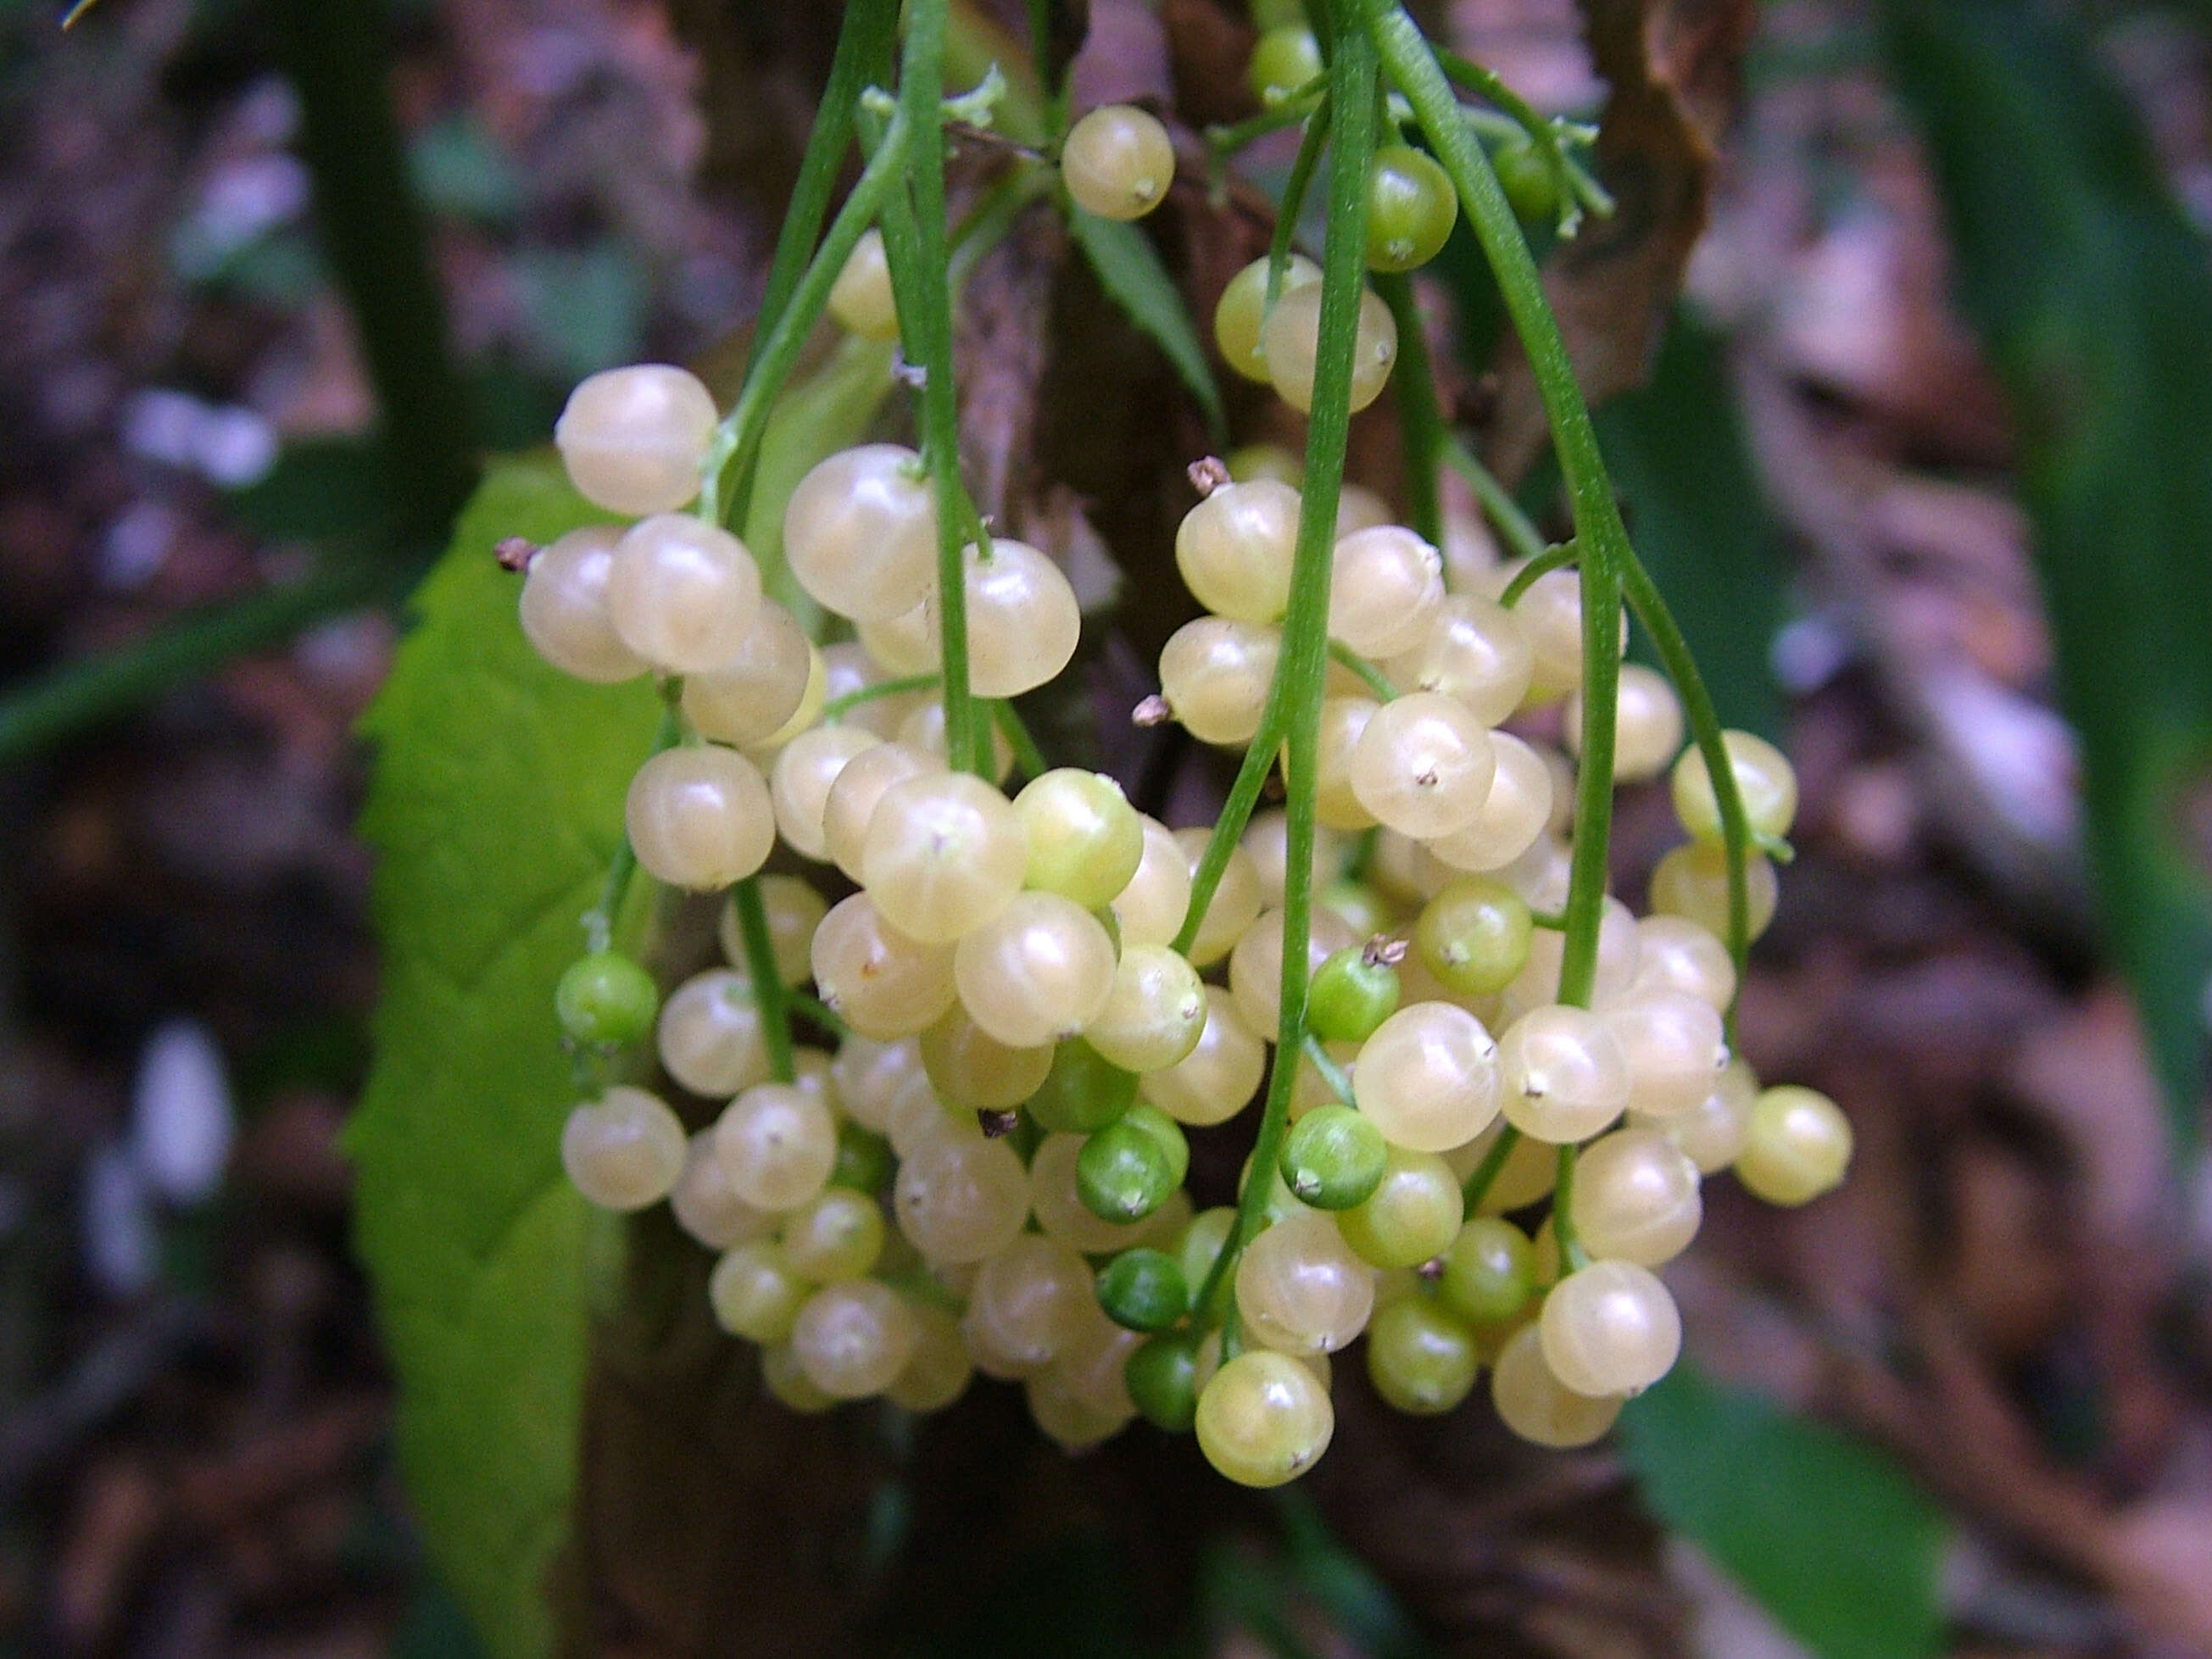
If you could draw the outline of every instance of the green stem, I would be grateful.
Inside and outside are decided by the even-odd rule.
[[[1618,566],[1608,558],[1585,559],[1580,571],[1583,637],[1582,726],[1571,865],[1559,1000],[1571,1006],[1589,1007],[1595,988],[1598,945],[1609,873],[1608,853],[1613,797],[1621,606]]]
[[[1547,541],[1505,487],[1455,436],[1448,434],[1443,459],[1463,477],[1490,521],[1506,541],[1514,556],[1529,561],[1541,556],[1547,550]]]
[[[1184,921],[1172,945],[1176,951],[1188,954],[1212,899],[1273,769],[1281,738],[1279,701],[1272,689],[1259,727],[1245,753],[1209,837],[1207,847],[1193,874],[1192,895]]]
[[[757,875],[736,883],[732,893],[732,908],[738,921],[746,969],[756,1006],[759,1010],[772,1080],[782,1084],[793,1083],[796,1076],[789,1021],[790,1012],[788,991],[779,971]]]
[[[848,1034],[848,1029],[840,1015],[815,996],[799,991],[787,991],[786,1000],[788,1008],[840,1040]]]
[[[1395,0],[1356,0],[1364,7],[1389,76],[1407,98],[1433,150],[1460,195],[1463,211],[1486,257],[1531,368],[1551,427],[1582,555],[1584,640],[1584,750],[1579,788],[1560,992],[1561,1001],[1587,1006],[1594,979],[1609,842],[1620,576],[1632,556],[1592,423],[1565,343],[1528,246],[1487,157],[1462,118],[1450,84],[1419,27]]]
[[[1381,702],[1393,701],[1398,694],[1395,686],[1372,663],[1339,641],[1331,641],[1328,647],[1329,656],[1360,678]]]
[[[1390,379],[1401,432],[1403,480],[1410,526],[1430,544],[1441,547],[1444,532],[1437,476],[1448,434],[1439,406],[1425,331],[1412,281],[1404,274],[1378,274],[1372,279],[1375,290],[1389,307],[1396,326],[1399,355]]]
[[[1285,274],[1304,204],[1332,126],[1333,98],[1325,95],[1306,119],[1304,135],[1287,180],[1271,240],[1265,309],[1271,309],[1280,295]]]
[[[1522,1138],[1522,1132],[1510,1123],[1503,1125],[1498,1138],[1465,1182],[1462,1189],[1464,1213],[1471,1217],[1476,1214],[1510,1154]]]
[[[611,860],[599,902],[580,919],[589,954],[610,949],[624,900],[638,865],[626,831]],[[647,758],[675,746],[682,740],[685,728],[678,708],[672,699],[665,711]]]
[[[1529,562],[1512,577],[1500,594],[1498,602],[1504,608],[1511,609],[1535,582],[1547,574],[1573,563],[1578,556],[1577,546],[1571,541],[1549,548]]]
[[[1325,94],[1327,77],[1322,76],[1284,98],[1259,114],[1231,125],[1210,126],[1204,131],[1204,139],[1217,165],[1265,135],[1300,124],[1313,112]]]
[[[989,702],[990,714],[999,732],[1003,735],[1013,754],[1015,763],[1027,779],[1034,780],[1052,769],[1011,701],[995,698]]]
[[[746,480],[756,460],[775,401],[792,371],[848,256],[896,185],[906,158],[908,129],[902,112],[892,123],[765,338],[758,343],[737,404],[717,428],[703,470],[698,515],[714,523],[741,522],[739,494],[750,494]]]
[[[945,211],[942,105],[947,0],[914,0],[909,9],[895,128],[906,128],[911,197],[902,188],[887,203],[884,227],[886,252],[910,359],[921,369],[921,448],[938,501],[938,585],[947,755],[952,768],[988,778],[991,771],[988,740],[969,682],[963,551],[981,522],[960,477],[958,414],[952,359],[953,339]]]
[[[902,677],[872,684],[826,702],[820,711],[823,722],[835,724],[853,709],[866,703],[890,696],[937,690],[941,677],[933,672]]]
[[[898,0],[849,0],[830,68],[780,232],[763,294],[747,362],[748,380],[761,357],[764,341],[781,319],[805,272],[854,131],[855,113],[864,88],[885,74],[896,39]],[[735,493],[743,493],[749,481],[740,480]]]
[[[1590,1264],[1590,1258],[1580,1241],[1571,1216],[1577,1148],[1572,1142],[1559,1146],[1551,1216],[1562,1267],[1568,1272],[1578,1272]]]
[[[1726,943],[1737,969],[1739,997],[1747,955],[1749,910],[1747,864],[1751,844],[1747,817],[1735,775],[1728,757],[1718,714],[1686,641],[1658,587],[1639,559],[1632,557],[1621,573],[1626,596],[1680,697],[1694,742],[1705,759],[1718,807],[1729,867],[1729,915]],[[1735,1004],[1729,1010],[1732,1041]]]
[[[1350,1078],[1328,1055],[1318,1038],[1308,1032],[1304,1042],[1304,1056],[1341,1103],[1356,1109],[1356,1103]]]
[[[1615,210],[1612,197],[1567,154],[1559,142],[1558,125],[1529,105],[1493,70],[1444,50],[1437,50],[1437,59],[1448,77],[1498,106],[1543,156],[1559,181],[1568,186],[1567,195],[1601,217],[1609,217]],[[1580,208],[1568,208],[1564,203],[1558,229],[1562,235],[1571,235],[1580,217]]]
[[[1280,1004],[1275,1055],[1245,1187],[1232,1228],[1195,1305],[1206,1309],[1258,1227],[1280,1152],[1306,1029],[1316,812],[1315,787],[1320,716],[1328,665],[1328,615],[1336,517],[1349,433],[1352,375],[1359,308],[1364,291],[1364,202],[1376,130],[1370,121],[1355,120],[1340,125],[1331,149],[1321,313],[1306,457],[1307,470],[1289,604],[1272,700],[1283,707],[1288,755]],[[1373,43],[1356,27],[1339,28],[1331,67],[1331,100],[1336,108],[1365,112],[1376,101],[1377,69]]]

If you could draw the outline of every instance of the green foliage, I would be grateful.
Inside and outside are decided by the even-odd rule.
[[[373,906],[385,953],[375,1066],[348,1139],[359,1172],[357,1245],[374,1279],[384,1329],[402,1382],[397,1436],[411,1496],[441,1568],[495,1655],[533,1654],[550,1644],[542,1579],[564,1530],[574,1474],[586,1327],[582,1285],[587,1208],[562,1176],[557,1139],[574,1091],[555,1020],[553,987],[583,945],[578,919],[595,901],[620,832],[624,784],[652,740],[660,708],[648,682],[599,689],[567,679],[536,658],[515,623],[516,579],[496,566],[490,548],[508,534],[544,541],[597,517],[548,462],[497,466],[463,513],[449,552],[420,592],[417,623],[365,726],[380,752],[362,831],[380,854]]]
[[[1825,1659],[1910,1659],[1942,1650],[1938,1577],[1947,1527],[1932,1501],[1890,1462],[1857,1440],[1790,1414],[1755,1395],[1717,1385],[1686,1363],[1625,1409],[1621,1420],[1626,1457],[1642,1480],[1646,1500],[1662,1521],[1695,1540],[1753,1594],[1780,1623]]]
[[[1159,346],[1203,411],[1211,434],[1218,442],[1225,442],[1227,428],[1222,399],[1206,351],[1179,292],[1146,234],[1133,225],[1102,218],[1072,206],[1066,215],[1071,233],[1108,294],[1140,329]]]
[[[2212,338],[2212,283],[2204,246],[2166,195],[2131,111],[2076,33],[2054,14],[1983,0],[1929,8],[1895,0],[1887,9],[1890,61],[1923,128],[1944,194],[1963,302],[2006,383],[2017,432],[2020,477],[2055,639],[2061,704],[2081,738],[2090,860],[2102,907],[2141,1009],[2179,1144],[2192,1143],[2206,1079],[2201,996],[2212,963],[2212,886],[2184,840],[2193,798],[2201,800],[2212,757],[2212,653],[2205,648],[2212,596],[2212,387],[2204,376],[2205,343]]]

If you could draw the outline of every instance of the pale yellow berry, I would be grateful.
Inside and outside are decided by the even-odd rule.
[[[1514,1332],[1498,1357],[1492,1377],[1492,1400],[1500,1419],[1518,1437],[1538,1445],[1564,1449],[1589,1444],[1603,1436],[1617,1419],[1622,1402],[1620,1396],[1589,1397],[1568,1389],[1552,1372],[1543,1353],[1538,1325],[1532,1322]]]
[[[632,516],[672,511],[685,506],[696,495],[719,414],[711,394],[695,376],[672,365],[647,364],[606,370],[588,377],[573,390],[555,428],[555,440],[570,480],[587,500],[611,511]]]
[[[1735,1172],[1746,1188],[1767,1202],[1785,1206],[1802,1205],[1836,1188],[1843,1181],[1852,1151],[1853,1139],[1850,1123],[1832,1099],[1815,1091],[1794,1085],[1765,1089],[1755,1100],[1749,1115],[1745,1145],[1734,1163]]]
[[[624,810],[629,841],[641,866],[670,885],[697,890],[717,890],[758,871],[773,848],[776,822],[767,785],[751,763],[732,750],[709,744],[667,750],[650,758],[631,780]]]
[[[1271,384],[1284,400],[1302,413],[1311,410],[1322,309],[1322,284],[1316,283],[1285,293],[1263,322],[1260,337]],[[1352,367],[1350,406],[1354,411],[1365,408],[1379,396],[1389,377],[1398,350],[1396,324],[1388,307],[1372,292],[1364,292],[1361,299]]]
[[[1110,105],[1090,111],[1068,131],[1060,161],[1066,186],[1078,206],[1109,220],[1128,221],[1145,216],[1164,200],[1176,173],[1173,145],[1166,130],[1157,118],[1128,105]]]
[[[686,1135],[677,1115],[656,1096],[632,1086],[611,1087],[597,1102],[574,1107],[564,1125],[561,1146],[562,1164],[570,1181],[586,1200],[601,1207],[623,1212],[640,1209],[666,1196],[682,1170],[687,1151]]]
[[[615,684],[646,672],[649,665],[621,641],[608,611],[606,592],[614,550],[623,532],[618,526],[587,526],[564,535],[532,556],[523,583],[519,610],[521,629],[538,653],[555,667],[589,684]]]
[[[1267,1064],[1267,1044],[1242,1018],[1230,993],[1218,987],[1207,987],[1205,1023],[1193,1050],[1176,1065],[1144,1076],[1139,1086],[1144,1097],[1176,1120],[1195,1127],[1224,1122],[1249,1104],[1258,1091]]]
[[[837,323],[849,332],[868,340],[889,340],[896,337],[900,329],[881,232],[871,228],[860,237],[839,272],[828,297],[828,310]]]

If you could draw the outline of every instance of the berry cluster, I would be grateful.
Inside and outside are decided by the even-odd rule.
[[[868,443],[822,460],[792,493],[783,527],[789,574],[852,637],[819,645],[771,598],[738,538],[685,512],[714,455],[715,407],[690,374],[652,365],[596,375],[576,388],[556,436],[583,495],[634,523],[577,530],[529,559],[520,622],[547,660],[589,682],[659,676],[681,739],[647,759],[630,784],[625,823],[637,864],[674,889],[732,894],[721,931],[727,961],[659,1000],[643,969],[604,949],[572,967],[557,997],[564,1030],[595,1060],[651,1031],[668,1079],[724,1109],[695,1135],[655,1093],[617,1084],[573,1112],[562,1142],[569,1177],[593,1203],[627,1212],[666,1199],[684,1229],[719,1255],[708,1291],[722,1328],[761,1346],[768,1386],[801,1411],[878,1395],[917,1412],[948,1405],[977,1371],[1022,1383],[1040,1427],[1070,1447],[1097,1443],[1136,1416],[1196,1437],[1229,1478],[1273,1486],[1310,1468],[1331,1437],[1330,1357],[1359,1337],[1376,1392],[1412,1413],[1455,1407],[1488,1365],[1498,1415],[1533,1442],[1583,1444],[1674,1363],[1680,1323],[1655,1268],[1697,1231],[1701,1178],[1726,1167],[1770,1200],[1802,1203],[1841,1180],[1850,1130],[1824,1096],[1759,1085],[1724,1031],[1736,987],[1720,805],[1668,681],[1634,665],[1619,669],[1613,781],[1670,781],[1687,842],[1661,863],[1645,917],[1606,899],[1589,1007],[1560,1000],[1584,648],[1578,574],[1456,561],[1368,506],[1338,526],[1328,595],[1330,667],[1312,776],[1281,780],[1321,823],[1305,938],[1286,938],[1286,815],[1175,830],[1136,810],[1109,776],[1034,763],[1009,796],[1013,750],[947,755],[946,672],[1017,734],[1005,702],[1060,675],[1079,641],[1076,595],[1046,554],[976,531],[955,606],[939,591],[941,498],[911,450]],[[1279,468],[1204,463],[1175,555],[1205,614],[1168,641],[1146,719],[1175,719],[1201,743],[1243,747],[1262,737],[1292,588],[1302,495]],[[1270,307],[1265,260],[1231,283],[1214,319],[1224,357],[1303,410],[1311,401],[1320,316],[1318,272],[1293,259]],[[1061,158],[1068,191],[1091,211],[1133,218],[1162,198],[1174,161],[1157,121],[1110,109],[1076,125]],[[1279,1158],[1243,1174],[1249,1202],[1193,1211],[1188,1136],[1244,1113],[1273,1066],[1297,1068]],[[1420,262],[1448,231],[1404,207],[1433,181],[1385,151],[1406,184],[1373,193],[1369,263],[1389,270]],[[1725,745],[1757,843],[1778,848],[1796,807],[1789,763],[1747,733]],[[828,307],[854,333],[889,338],[899,327],[880,240],[870,232],[843,264]],[[1368,295],[1355,350],[1354,406],[1379,394],[1396,356],[1391,311]],[[1281,1053],[1285,953],[1304,951],[1312,981],[1296,1049]],[[1748,861],[1754,933],[1773,909],[1774,872],[1762,853]],[[791,1006],[836,1046],[791,1048]],[[777,847],[820,875],[761,874]]]

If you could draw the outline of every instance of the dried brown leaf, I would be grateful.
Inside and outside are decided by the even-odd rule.
[[[1590,221],[1550,262],[1544,278],[1586,397],[1593,404],[1643,381],[1682,283],[1692,248],[1705,223],[1715,149],[1732,111],[1741,63],[1756,15],[1750,0],[1584,0],[1585,30],[1595,70],[1610,88],[1595,161],[1619,206],[1611,219]],[[1544,451],[1548,430],[1528,362],[1514,345],[1501,363],[1498,413],[1486,447],[1493,465],[1508,478],[1518,477]]]

